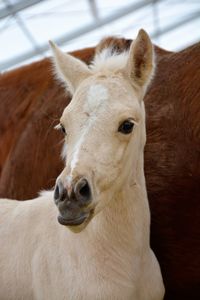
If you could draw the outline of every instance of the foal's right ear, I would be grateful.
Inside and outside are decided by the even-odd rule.
[[[81,82],[85,79],[91,75],[91,72],[86,64],[74,57],[61,51],[52,41],[49,41],[50,46],[53,52],[53,58],[55,67],[55,71],[59,78],[67,84],[69,91],[73,94]]]

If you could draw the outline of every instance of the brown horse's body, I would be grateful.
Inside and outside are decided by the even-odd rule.
[[[172,53],[156,48],[158,65],[155,79],[145,99],[147,118],[147,142],[145,156],[145,166],[147,186],[152,216],[152,247],[157,256],[160,263],[166,288],[166,299],[173,300],[188,300],[199,299],[200,294],[200,186],[200,90],[200,43],[178,53]],[[0,197],[23,199],[35,197],[39,190],[53,187],[56,178],[63,168],[63,164],[59,155],[62,145],[62,136],[52,129],[58,120],[64,108],[70,102],[70,97],[65,95],[65,90],[52,79],[49,59],[0,75]],[[73,53],[88,63],[94,55],[94,49],[87,49]],[[129,41],[115,41],[120,49],[128,46]]]

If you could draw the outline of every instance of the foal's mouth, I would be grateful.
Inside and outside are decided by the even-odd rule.
[[[77,226],[83,224],[86,220],[87,219],[89,218],[90,214],[89,212],[83,212],[85,213],[81,213],[81,215],[77,217],[73,218],[64,218],[63,216],[59,215],[58,217],[58,221],[61,225],[70,226]]]

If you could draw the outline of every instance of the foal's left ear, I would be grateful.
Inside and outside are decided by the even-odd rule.
[[[67,86],[72,95],[73,94],[81,82],[85,79],[91,75],[91,72],[86,64],[78,59],[68,54],[66,54],[59,49],[52,41],[49,41],[49,43],[53,52],[56,75],[58,76],[58,78],[65,82]]]
[[[149,37],[147,33],[142,29],[141,29],[138,34],[137,38],[132,43],[130,49],[129,56],[126,68],[127,71],[128,69],[128,74],[131,79],[131,81],[141,88],[145,91],[153,76],[154,70],[154,53],[153,46]]]

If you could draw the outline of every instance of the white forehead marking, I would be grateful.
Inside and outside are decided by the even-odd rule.
[[[97,115],[97,111],[99,111],[99,108],[103,109],[105,102],[108,98],[108,90],[103,85],[99,84],[95,84],[90,87],[87,93],[87,97],[86,102],[84,107],[86,111],[95,113],[89,118],[88,122],[89,121],[87,126],[84,130],[79,140],[77,141],[71,162],[71,172],[72,172],[78,162],[79,158],[79,154],[86,135],[88,134],[89,130],[93,125],[96,119]],[[64,143],[61,154],[61,157],[66,160],[67,151],[67,147],[66,143]]]
[[[71,173],[76,166],[79,160],[80,152],[82,146],[84,142],[85,138],[89,132],[90,128],[92,128],[94,123],[95,123],[98,113],[99,109],[101,110],[104,106],[106,102],[104,101],[108,99],[108,90],[103,85],[99,84],[93,84],[89,89],[87,93],[87,97],[86,102],[84,108],[87,112],[89,112],[93,113],[89,118],[87,125],[82,134],[75,147],[75,149],[71,162]]]
[[[87,98],[85,106],[86,109],[90,111],[94,111],[98,109],[104,102],[104,101],[108,99],[108,92],[107,88],[100,84],[95,84],[90,87],[87,94]]]
[[[79,158],[79,153],[85,137],[87,132],[88,132],[88,127],[87,127],[82,134],[82,135],[78,141],[75,146],[75,150],[73,154],[73,156],[71,162],[71,172],[72,172],[78,162]]]

